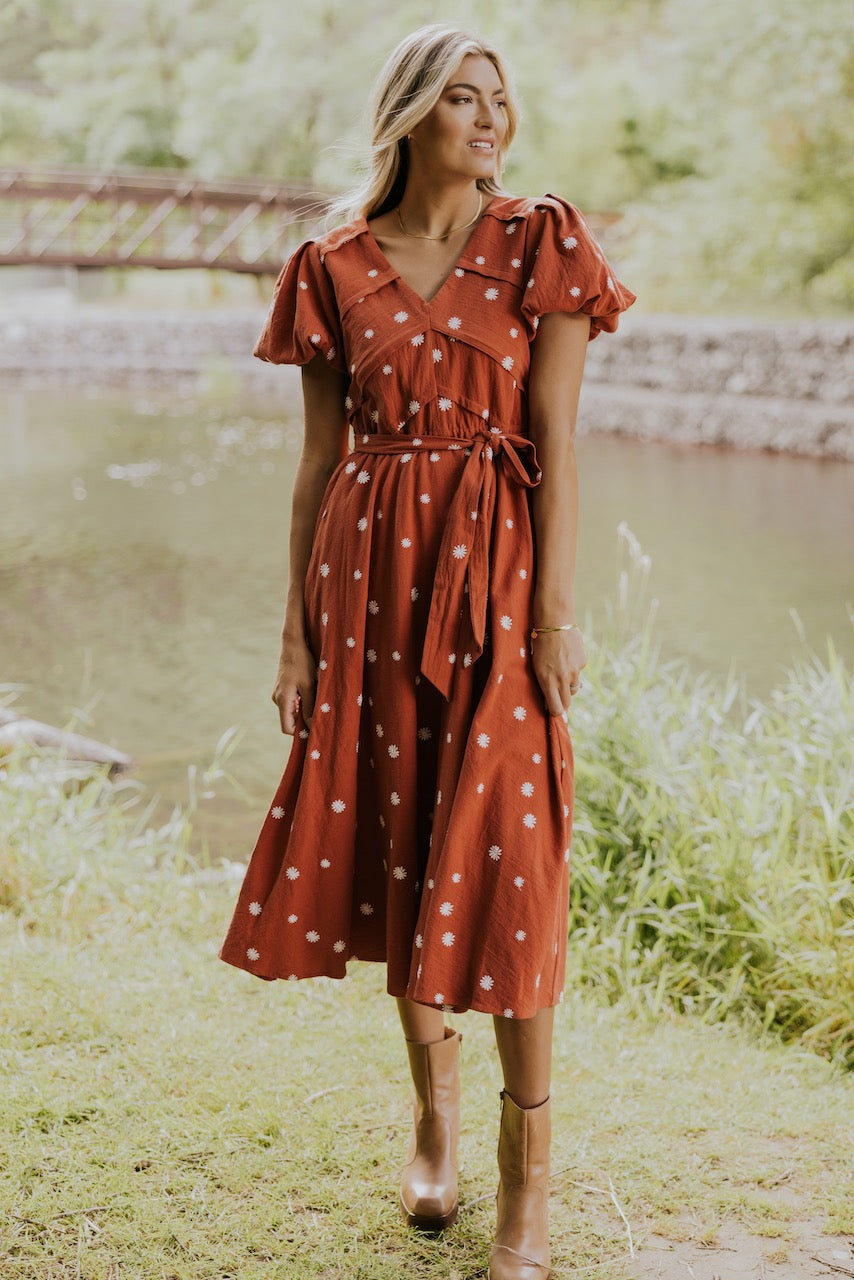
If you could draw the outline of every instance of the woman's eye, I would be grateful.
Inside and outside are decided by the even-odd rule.
[[[453,103],[466,103],[472,101],[471,97],[468,95],[454,97],[452,100]]]

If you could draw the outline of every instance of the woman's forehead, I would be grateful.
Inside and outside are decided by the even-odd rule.
[[[469,54],[464,57],[446,82],[446,88],[459,84],[465,84],[478,89],[489,91],[497,91],[503,88],[502,81],[492,61],[483,54]]]

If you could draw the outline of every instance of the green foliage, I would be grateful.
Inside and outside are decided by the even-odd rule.
[[[768,0],[748,6],[736,0],[701,6],[670,0],[531,0],[529,4],[403,0],[329,0],[295,9],[276,0],[248,0],[236,9],[225,0],[141,0],[111,8],[100,1],[8,0],[0,8],[0,162],[61,161],[105,166],[146,165],[187,167],[208,176],[259,173],[306,178],[335,191],[353,181],[364,145],[364,106],[376,72],[393,43],[422,22],[445,20],[483,30],[510,54],[522,94],[525,122],[507,178],[514,191],[557,191],[588,209],[620,209],[625,216],[613,245],[622,274],[650,309],[837,312],[854,304],[854,11],[848,0]]]
[[[854,680],[830,646],[826,663],[807,651],[766,704],[747,700],[741,683],[732,677],[722,689],[708,678],[691,679],[684,663],[661,664],[655,647],[652,615],[642,616],[649,564],[628,529],[620,531],[629,556],[608,638],[596,648],[587,672],[592,692],[573,703],[578,805],[573,840],[571,966],[606,997],[624,998],[657,1014],[666,1009],[697,1013],[710,1021],[737,1014],[854,1067],[854,768],[849,747],[854,735]]]

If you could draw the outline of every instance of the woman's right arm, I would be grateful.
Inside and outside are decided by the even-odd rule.
[[[348,426],[344,403],[349,379],[318,356],[302,367],[302,378],[305,424],[303,446],[294,481],[290,535],[289,578],[278,670],[272,699],[278,707],[282,732],[293,736],[296,730],[297,707],[301,701],[303,718],[309,724],[313,713],[316,683],[315,660],[307,643],[304,610],[304,587],[318,513],[330,475],[348,451]]]

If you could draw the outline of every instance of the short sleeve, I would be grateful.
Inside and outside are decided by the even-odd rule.
[[[522,305],[523,313],[535,328],[541,315],[556,312],[583,312],[591,316],[590,341],[602,331],[615,332],[619,315],[636,301],[636,296],[618,280],[584,217],[576,207],[558,197],[547,195],[529,214],[526,244],[526,285]]]
[[[342,373],[346,371],[340,322],[333,284],[321,258],[320,250],[314,241],[306,241],[293,254],[280,271],[265,324],[252,353],[257,357],[272,363],[306,364],[319,354]]]

